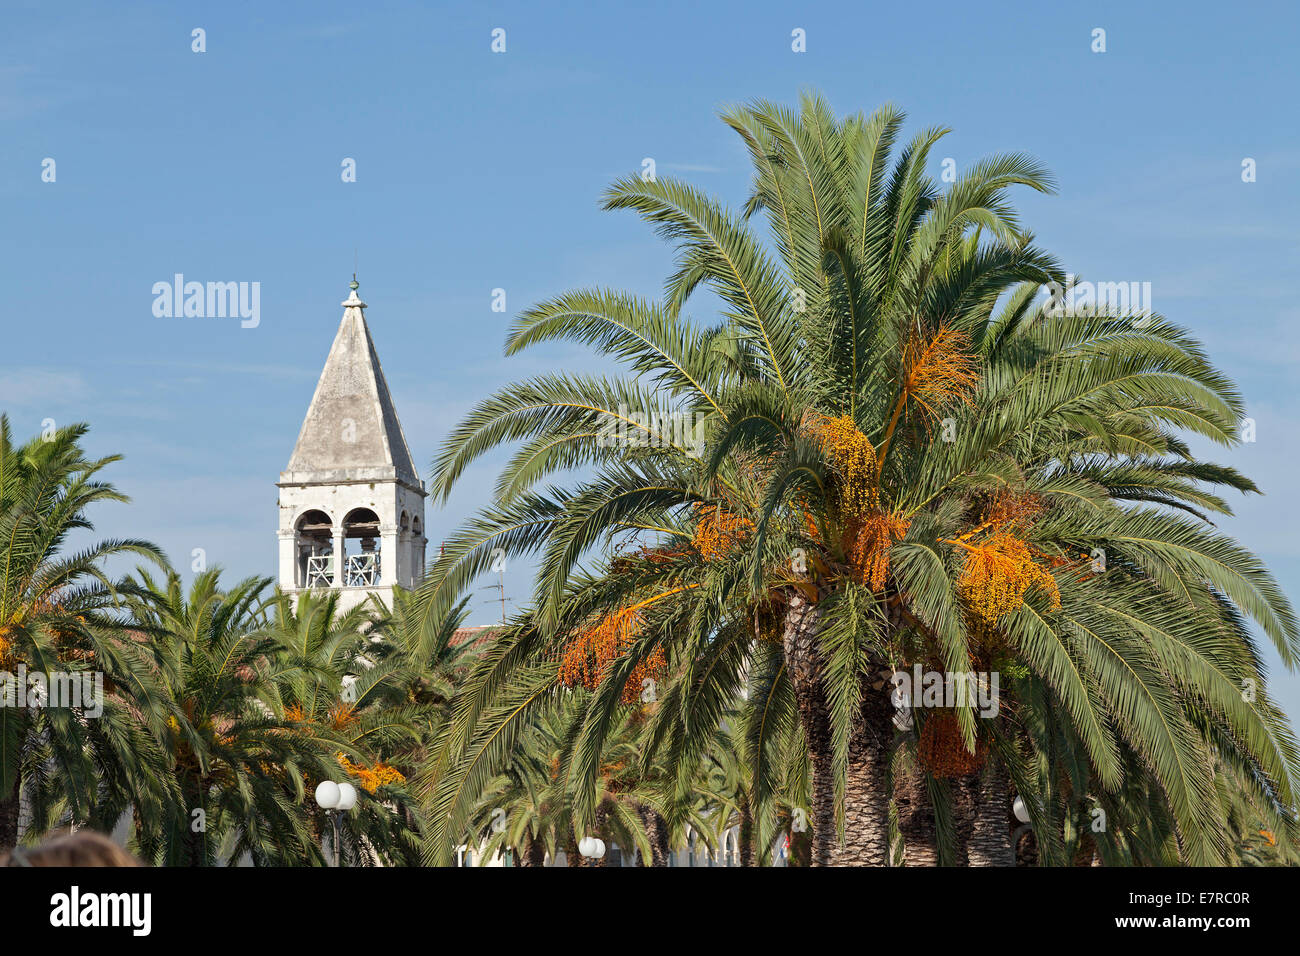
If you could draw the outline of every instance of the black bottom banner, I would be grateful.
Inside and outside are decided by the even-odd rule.
[[[1130,936],[1181,939],[1192,933],[1227,940],[1240,933],[1283,931],[1292,920],[1293,873],[1278,869],[852,869],[796,870],[580,868],[414,869],[71,869],[0,867],[0,896],[6,901],[11,942],[49,935],[88,943],[95,936],[133,947],[196,942],[196,933],[218,940],[256,940],[258,944],[303,942],[322,937],[361,941],[377,931],[397,945],[406,936],[429,943],[431,931],[456,937],[505,931],[518,944],[523,927],[562,932],[556,920],[583,925],[582,936],[590,943],[625,941],[629,921],[644,925],[648,909],[656,913],[653,935],[715,919],[731,945],[749,936],[767,944],[785,931],[806,944],[839,926],[873,926],[878,919],[911,936],[931,930],[944,935],[971,921],[971,914],[994,913],[1003,929],[1052,931],[1054,938],[1086,940]],[[697,908],[707,899],[719,907],[707,915]]]

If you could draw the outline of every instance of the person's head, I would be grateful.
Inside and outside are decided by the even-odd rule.
[[[140,866],[139,862],[110,839],[99,833],[88,830],[51,837],[34,848],[15,847],[5,859],[2,865],[9,867],[115,867]]]

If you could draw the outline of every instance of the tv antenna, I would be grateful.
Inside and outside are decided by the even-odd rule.
[[[500,583],[489,585],[479,589],[483,591],[497,591],[499,594],[499,599],[501,611],[501,623],[504,627],[506,623],[506,603],[515,603],[512,599],[508,599],[505,594],[504,579],[504,568],[499,572],[500,576]],[[485,603],[495,603],[493,602],[482,602]]]

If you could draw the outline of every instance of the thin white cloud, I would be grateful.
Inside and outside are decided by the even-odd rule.
[[[727,172],[726,168],[713,165],[704,164],[682,163],[663,163],[664,168],[675,171],[687,172],[710,173],[723,173]]]
[[[90,391],[87,382],[79,371],[32,366],[15,368],[0,368],[0,407],[30,409],[45,407],[86,398]]]

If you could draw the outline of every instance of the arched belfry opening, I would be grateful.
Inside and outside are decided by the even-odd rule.
[[[423,535],[425,490],[414,465],[377,354],[354,277],[339,326],[286,470],[280,474],[280,587],[291,592],[323,587],[340,591],[340,605],[347,610],[375,594],[390,602],[392,586],[415,589],[422,575],[426,540]]]
[[[344,585],[348,587],[370,587],[379,583],[381,554],[380,547],[380,521],[376,512],[368,508],[356,508],[349,512],[343,520],[343,539],[346,556]]]
[[[411,563],[417,578],[423,574],[426,558],[426,539],[423,531],[421,518],[418,514],[412,519],[411,533],[409,539],[411,551]]]
[[[302,514],[295,526],[295,546],[296,564],[294,577],[297,587],[311,589],[332,587],[334,580],[333,526],[330,516],[320,509],[310,509]]]

